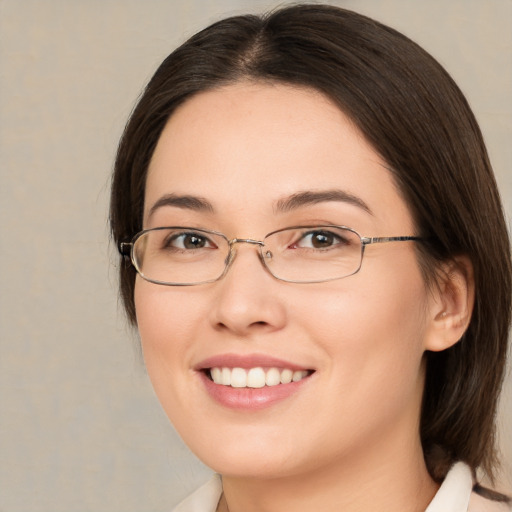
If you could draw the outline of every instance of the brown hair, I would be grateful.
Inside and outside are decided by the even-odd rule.
[[[313,88],[325,94],[349,116],[387,163],[414,217],[418,234],[430,241],[420,245],[420,257],[427,279],[432,278],[437,264],[460,255],[468,255],[474,267],[476,300],[471,322],[461,341],[448,350],[427,354],[427,370],[421,422],[421,436],[428,468],[436,480],[442,480],[452,462],[462,459],[474,469],[481,466],[492,479],[496,462],[494,418],[505,365],[511,306],[511,268],[508,236],[498,192],[479,127],[462,93],[444,69],[425,51],[397,31],[356,13],[331,6],[306,4],[286,7],[264,16],[238,16],[219,21],[189,39],[163,62],[147,86],[127,125],[119,146],[113,178],[110,219],[115,243],[127,241],[141,229],[147,168],[164,125],[177,107],[196,93],[245,79],[293,84]],[[120,268],[120,290],[128,316],[135,324],[134,288],[135,270],[126,261]]]

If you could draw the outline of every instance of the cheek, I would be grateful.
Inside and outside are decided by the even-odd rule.
[[[171,422],[189,446],[202,436],[200,427],[202,414],[201,407],[191,407],[192,396],[197,398],[197,381],[191,368],[194,360],[197,356],[198,345],[202,346],[204,341],[208,339],[204,332],[198,332],[201,328],[205,301],[199,301],[192,290],[185,293],[182,289],[155,285],[138,278],[135,288],[135,302],[138,326],[146,369],[157,397]]]
[[[293,304],[294,316],[302,331],[307,332],[326,355],[327,369],[335,394],[349,401],[354,400],[354,407],[358,408],[357,401],[361,404],[372,402],[376,408],[384,400],[409,400],[422,386],[422,364],[424,349],[423,342],[427,326],[426,319],[426,307],[427,293],[419,273],[413,277],[398,274],[381,286],[376,282],[367,282],[355,279],[361,285],[342,287],[338,285],[339,293],[333,285],[330,293],[319,289],[315,296],[310,293],[295,297]]]
[[[329,420],[319,415],[316,427],[324,439],[337,439],[342,432],[346,443],[340,443],[339,450],[377,439],[400,424],[415,425],[419,417],[424,382],[423,361],[423,343],[424,317],[422,288],[406,286],[392,298],[390,289],[380,291],[371,287],[356,289],[314,301],[317,307],[302,308],[302,329],[307,330],[325,355],[325,387],[330,392],[315,398],[319,410],[328,411]]]
[[[138,330],[141,335],[143,347],[162,350],[171,349],[178,349],[190,335],[191,329],[199,324],[199,320],[203,315],[201,305],[204,301],[197,300],[195,295],[185,292],[179,287],[172,287],[155,285],[137,277],[134,296]]]
[[[411,338],[420,342],[425,325],[426,293],[421,278],[409,280],[404,276],[397,275],[394,281],[394,286],[389,286],[389,282],[380,286],[377,282],[369,283],[354,278],[355,287],[352,283],[331,284],[330,287],[303,289],[290,298],[289,305],[290,313],[305,330],[316,332],[319,340],[325,340],[326,345],[331,345],[330,350],[336,351],[341,342],[345,349],[352,345],[357,349],[377,348],[385,343],[389,349],[397,345],[410,345]]]
[[[145,364],[150,378],[160,399],[164,403],[171,398],[173,392],[180,384],[178,369],[184,368],[189,359],[188,352],[191,326],[197,325],[198,308],[187,308],[182,299],[183,295],[176,289],[152,284],[137,278],[134,297],[135,301],[138,328],[140,336]]]

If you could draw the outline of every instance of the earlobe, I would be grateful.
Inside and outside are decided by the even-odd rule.
[[[430,317],[430,327],[425,342],[425,349],[432,351],[442,351],[452,346],[461,339],[470,322],[474,303],[474,278],[472,262],[465,256],[461,256],[441,266],[438,273],[436,286],[432,293],[432,300],[429,313]]]

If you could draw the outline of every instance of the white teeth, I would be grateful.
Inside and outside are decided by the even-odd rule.
[[[293,371],[288,369],[286,369],[281,372],[280,380],[281,384],[286,384],[291,382],[292,380],[293,375]]]
[[[231,381],[230,385],[233,387],[238,388],[242,388],[247,387],[247,373],[244,369],[240,368],[233,368],[231,372]]]
[[[249,370],[247,377],[247,387],[254,388],[261,388],[265,386],[265,371],[261,368],[253,368]]]
[[[308,376],[309,372],[305,370],[294,371],[290,369],[279,370],[278,368],[270,368],[266,370],[260,367],[251,368],[247,370],[242,368],[215,367],[210,369],[210,375],[214,383],[237,388],[261,388],[265,386],[275,386],[281,384],[288,384],[292,382],[297,382]]]
[[[268,386],[274,386],[280,384],[280,373],[278,369],[276,368],[272,368],[267,371],[265,378],[265,384]]]
[[[307,376],[307,371],[295,371],[292,378],[293,382],[297,382],[301,380],[306,376]]]
[[[222,368],[222,373],[221,377],[222,379],[221,383],[225,385],[231,385],[231,372],[229,368]]]
[[[220,368],[212,368],[211,372],[211,376],[213,380],[216,384],[222,384],[223,381],[221,373],[222,373]]]

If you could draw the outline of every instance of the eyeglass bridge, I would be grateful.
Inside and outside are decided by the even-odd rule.
[[[228,241],[230,249],[236,244],[239,243],[246,243],[250,244],[257,245],[261,248],[265,246],[264,242],[252,239],[233,238],[235,239],[233,239]],[[274,256],[273,255],[271,251],[267,250],[266,252],[261,251],[261,255],[263,258],[270,259]]]
[[[264,242],[252,239],[233,238],[235,239],[233,239],[228,241],[230,247],[237,243],[245,243],[263,246],[265,245]]]

